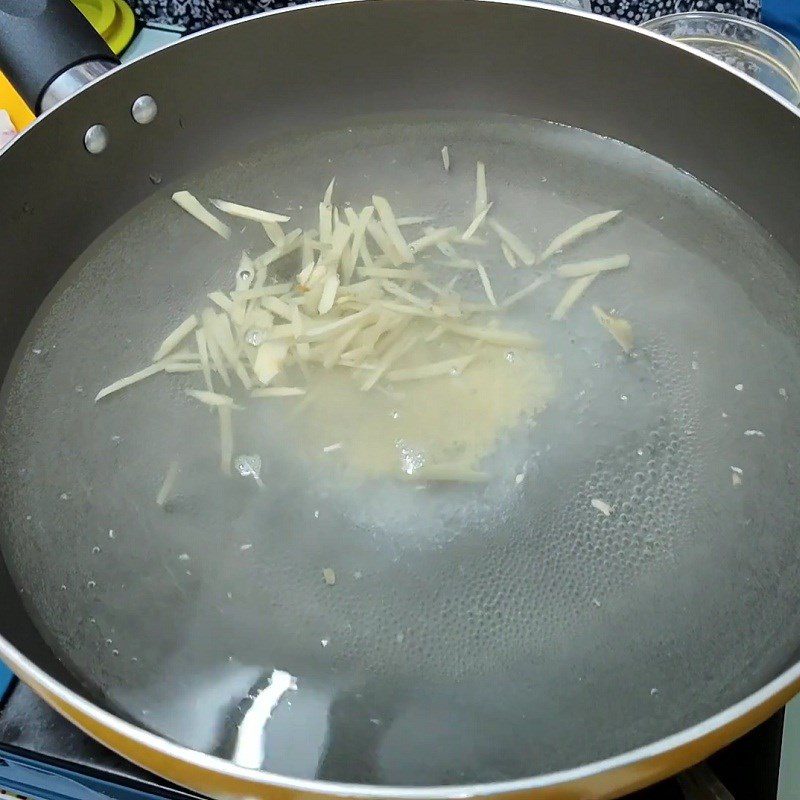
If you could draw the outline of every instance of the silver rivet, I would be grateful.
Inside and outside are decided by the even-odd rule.
[[[87,151],[92,154],[100,154],[107,148],[109,141],[109,133],[107,128],[101,124],[94,124],[86,132],[84,136],[84,144]]]
[[[142,95],[135,100],[132,106],[131,111],[134,120],[138,123],[144,125],[153,121],[157,114],[158,110],[157,104],[152,96],[148,95]]]

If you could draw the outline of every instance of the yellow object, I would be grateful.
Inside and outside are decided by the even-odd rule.
[[[135,30],[135,17],[129,5],[123,0],[73,0],[73,2],[107,43],[114,53],[119,54],[129,43],[133,37]]]
[[[73,0],[74,3],[108,44],[115,54],[119,54],[129,44],[135,32],[135,17],[129,5],[123,0]],[[7,111],[17,131],[21,131],[35,119],[34,114],[14,89],[4,75],[0,71],[0,108]]]
[[[20,131],[33,121],[34,115],[22,99],[17,93],[4,75],[0,72],[0,109],[4,109],[9,113],[11,120],[17,131]]]

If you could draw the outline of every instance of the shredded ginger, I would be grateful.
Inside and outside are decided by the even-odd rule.
[[[596,305],[592,305],[592,310],[597,320],[611,335],[620,346],[626,354],[633,350],[634,340],[632,326],[627,320],[619,317],[612,316]]]
[[[325,425],[317,452],[334,453],[372,463],[354,442],[332,427],[349,414],[365,427],[364,443],[391,432],[384,415],[374,428],[365,409],[398,402],[411,433],[424,429],[432,444],[425,463],[410,471],[398,464],[393,444],[373,465],[395,458],[395,475],[417,481],[485,482],[489,477],[478,464],[503,429],[517,423],[522,409],[543,410],[553,393],[553,376],[547,372],[539,338],[502,324],[503,311],[528,299],[555,276],[573,280],[551,316],[561,320],[600,274],[628,267],[630,256],[622,254],[557,265],[511,293],[502,292],[500,273],[539,263],[616,218],[619,210],[590,216],[553,239],[538,260],[532,248],[495,218],[483,161],[476,162],[474,210],[470,218],[444,225],[427,215],[400,215],[384,196],[377,194],[361,209],[335,203],[333,178],[314,207],[314,228],[283,230],[290,216],[226,200],[208,201],[221,213],[259,227],[265,245],[261,254],[241,253],[229,284],[208,293],[208,302],[184,319],[154,349],[153,362],[97,392],[96,402],[162,372],[188,383],[185,396],[214,411],[219,420],[219,468],[228,475],[233,465],[235,418],[269,397],[293,403],[305,429],[312,430],[310,408]],[[173,194],[174,203],[222,237],[229,240],[232,229],[186,190]],[[594,306],[595,316],[627,353],[633,341],[629,323]],[[326,404],[327,375],[348,400],[334,413]],[[171,464],[156,499],[159,506],[167,503],[179,468]],[[453,459],[450,439],[469,433],[461,458]],[[471,282],[470,292],[482,291],[486,299],[464,296],[458,281]],[[466,257],[464,250],[484,247],[482,260]],[[448,146],[440,150],[445,171],[451,168]],[[604,515],[612,510],[603,500],[591,501]],[[498,238],[479,239],[480,229],[489,228]],[[325,583],[334,584],[333,569],[324,569]],[[401,406],[406,395],[413,406]]]

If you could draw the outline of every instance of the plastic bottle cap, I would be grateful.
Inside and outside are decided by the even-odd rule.
[[[132,39],[135,31],[135,17],[130,7],[125,0],[73,0],[74,4],[83,14],[116,54],[120,53]]]

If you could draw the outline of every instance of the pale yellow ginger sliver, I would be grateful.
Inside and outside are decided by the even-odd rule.
[[[391,240],[382,226],[378,221],[371,219],[367,225],[367,231],[384,254],[390,261],[392,265],[398,267],[407,262],[399,252]],[[366,266],[375,266],[367,251],[365,256],[366,246],[366,240],[362,248],[362,258]]]
[[[234,302],[224,293],[220,291],[216,291],[208,293],[207,297],[220,308],[224,311],[230,313],[234,307]]]
[[[111,394],[123,389],[160,372],[164,371],[166,364],[164,360],[150,365],[128,376],[118,380],[107,386],[99,391],[95,398],[95,403]]]
[[[536,258],[535,254],[521,239],[506,228],[494,219],[492,218],[487,220],[488,226],[492,228],[498,236],[519,259],[527,266],[531,266],[536,262]]]
[[[348,207],[345,210],[352,232],[352,243],[348,258],[343,262],[342,273],[345,283],[349,283],[351,279],[364,244],[364,239],[366,232],[367,226],[372,218],[374,211],[374,206],[367,206],[356,216],[352,208]]]
[[[547,283],[551,279],[549,274],[542,274],[529,284],[506,298],[502,303],[502,308],[506,309],[512,306],[521,300],[533,294],[542,286]]]
[[[446,328],[451,333],[489,343],[503,346],[518,347],[533,349],[541,346],[540,341],[526,334],[486,327],[474,326],[455,323],[447,323]]]
[[[330,243],[333,230],[333,207],[328,203],[323,202],[319,204],[319,230],[320,244],[324,246]]]
[[[198,325],[198,318],[193,314],[186,319],[165,338],[153,357],[153,361],[159,361],[173,351]]]
[[[318,305],[318,313],[322,315],[327,313],[332,309],[340,283],[339,274],[335,273],[328,276],[325,280],[322,293]]]
[[[270,311],[279,317],[291,323],[293,316],[293,307],[280,298],[273,296],[264,297],[263,304],[266,310]]]
[[[412,264],[415,260],[414,254],[405,239],[398,225],[393,211],[390,205],[386,199],[378,195],[373,195],[372,199],[374,207],[377,213],[384,231],[404,261]]]
[[[380,301],[381,307],[387,310],[393,311],[399,314],[437,319],[442,315],[431,308],[427,308],[416,305],[407,305],[390,301]]]
[[[253,368],[253,370],[257,378],[262,384],[267,385],[281,372],[289,350],[289,343],[284,341],[277,341],[273,342],[265,342],[259,346]]]
[[[471,237],[475,234],[486,218],[492,206],[492,203],[488,203],[485,207],[478,212],[460,239],[465,242],[471,239]]]
[[[518,263],[514,252],[505,241],[501,241],[501,250],[503,254],[506,261],[512,269],[518,269]]]
[[[367,308],[333,321],[315,326],[307,327],[303,335],[303,341],[314,341],[328,338],[333,334],[343,330],[353,325],[361,323],[365,317],[369,317],[375,315],[375,310],[371,308]]]
[[[323,359],[323,367],[330,370],[337,362],[348,346],[359,333],[361,329],[357,326],[353,326],[348,330],[341,334],[332,342],[328,345],[328,349]]]
[[[630,263],[630,256],[627,254],[619,254],[608,257],[591,259],[585,261],[566,264],[560,266],[555,270],[559,277],[566,278],[577,278],[599,272],[611,271],[628,267]]]
[[[298,228],[287,233],[283,243],[279,246],[274,247],[254,260],[254,264],[255,268],[262,271],[268,266],[284,257],[302,246],[303,240],[302,229]]]
[[[215,331],[217,335],[217,343],[224,356],[246,390],[251,388],[251,382],[245,366],[241,363],[239,347],[234,338],[230,325],[230,320],[225,314],[219,314],[216,318],[216,324]]]
[[[621,214],[621,210],[612,210],[590,216],[570,227],[554,238],[541,255],[540,261],[544,261],[553,255],[584,236],[595,231]]]
[[[284,215],[218,199],[212,199],[210,203],[220,210],[232,216],[252,221],[263,223],[278,223],[290,221],[290,217]]]
[[[205,329],[200,329],[195,331],[196,342],[202,370],[206,387],[208,391],[213,391],[213,384],[211,375],[209,355],[206,340]]]
[[[381,285],[385,291],[399,299],[404,300],[417,307],[427,309],[431,309],[431,301],[420,297],[398,286],[390,280],[382,280]]]
[[[156,504],[163,508],[166,504],[171,494],[179,472],[179,463],[176,461],[172,461],[168,468],[161,486],[156,497]]]
[[[231,235],[231,228],[225,224],[210,212],[188,191],[183,190],[174,193],[172,196],[173,201],[180,207],[200,222],[205,225],[225,239],[230,239]]]
[[[328,185],[324,193],[323,202],[328,205],[332,204],[333,191],[336,179],[334,176]]]
[[[218,406],[217,410],[219,418],[220,448],[220,465],[221,471],[225,474],[230,474],[231,470],[231,464],[233,453],[232,409],[228,406]]]
[[[485,163],[478,161],[476,167],[476,183],[475,214],[477,215],[488,205],[488,194],[487,189]]]
[[[338,269],[341,258],[345,247],[349,241],[352,233],[350,226],[345,223],[339,222],[336,225],[331,238],[330,249],[321,255],[321,262],[326,265]]]
[[[592,308],[594,314],[599,323],[609,332],[625,353],[629,353],[633,349],[634,343],[633,331],[630,322],[620,317],[610,315],[597,305],[593,305]]]
[[[281,246],[285,240],[285,233],[278,222],[263,222],[262,225],[266,234],[274,246]]]
[[[476,261],[476,267],[486,295],[491,305],[495,307],[498,305],[486,270],[482,263]]]
[[[420,337],[412,334],[398,340],[386,351],[377,367],[364,382],[361,387],[362,391],[369,391],[395,361],[401,357],[413,347],[417,342]]]
[[[596,272],[589,275],[574,280],[564,294],[551,315],[551,319],[557,321],[562,320],[566,314],[585,292],[598,275],[599,273]]]
[[[204,310],[201,314],[201,318],[207,346],[211,362],[213,364],[215,371],[219,374],[226,386],[231,386],[230,377],[226,367],[222,352],[219,346],[216,331],[216,313],[210,308]]]
[[[607,517],[612,514],[613,508],[608,502],[602,499],[598,498],[592,498],[590,502],[592,507]]]
[[[169,362],[165,365],[164,372],[170,374],[188,373],[201,371],[201,366],[198,364],[192,364],[179,362],[169,363]]]
[[[458,235],[456,227],[449,227],[438,229],[427,229],[425,235],[411,242],[409,246],[414,254],[419,254],[443,242],[456,239]]]
[[[360,270],[360,275],[370,278],[393,279],[405,281],[418,282],[424,281],[427,277],[427,272],[420,268],[393,268],[389,267],[385,268],[373,267],[374,268],[362,267]]]
[[[217,407],[222,406],[226,406],[230,408],[235,407],[234,399],[230,396],[210,391],[188,389],[184,391],[186,395],[193,398],[206,405]]]

